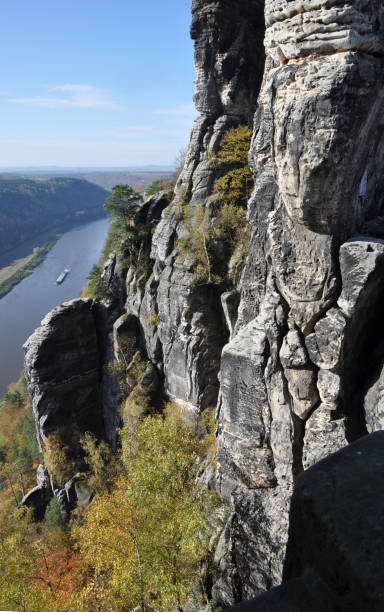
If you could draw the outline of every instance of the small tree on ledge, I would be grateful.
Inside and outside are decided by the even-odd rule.
[[[132,227],[137,210],[137,203],[141,200],[141,196],[132,188],[128,185],[123,184],[119,184],[113,187],[112,194],[106,201],[103,208],[108,212],[111,219],[120,221],[125,227],[125,229],[131,229]]]

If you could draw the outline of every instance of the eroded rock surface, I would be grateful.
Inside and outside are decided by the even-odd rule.
[[[143,380],[149,388],[200,410],[217,402],[218,492],[229,501],[230,517],[214,554],[217,567],[212,586],[212,598],[219,607],[229,606],[280,583],[288,535],[288,511],[294,483],[304,469],[370,431],[384,427],[384,317],[384,175],[383,116],[384,78],[384,7],[380,0],[193,0],[192,28],[197,76],[195,101],[200,114],[193,127],[190,143],[172,203],[168,193],[156,194],[141,207],[138,218],[142,235],[134,263],[126,273],[122,260],[112,256],[104,268],[103,281],[109,297],[109,307],[78,299],[53,311],[26,344],[26,369],[40,441],[60,424],[71,423],[76,436],[86,427],[114,441],[117,396],[105,364],[125,346],[148,361]],[[179,250],[180,239],[188,239],[185,216],[193,220],[201,206],[212,215],[212,190],[218,174],[213,159],[228,128],[247,122],[256,110],[250,160],[256,184],[247,209],[251,238],[246,266],[239,286],[196,282],[193,259]],[[321,580],[313,577],[314,590],[322,591]],[[306,588],[298,577],[298,589]]]
[[[358,612],[365,610],[380,612],[384,605],[384,581],[382,559],[384,548],[383,529],[384,491],[381,483],[384,464],[384,432],[380,431],[364,437],[321,461],[302,474],[297,481],[291,504],[289,536],[284,572],[284,583],[266,594],[232,608],[233,612],[309,612]]]
[[[219,388],[218,375],[221,349],[227,340],[236,318],[237,304],[235,300],[226,321],[220,298],[221,294],[232,287],[196,283],[193,271],[193,262],[181,256],[177,244],[180,237],[186,235],[181,213],[183,206],[188,205],[191,219],[199,206],[207,206],[218,172],[212,160],[226,131],[231,127],[248,122],[253,115],[262,77],[264,54],[262,43],[264,26],[263,3],[258,0],[240,0],[234,4],[230,1],[195,0],[192,4],[192,19],[191,34],[195,42],[195,63],[197,75],[195,100],[200,116],[194,124],[183,170],[177,183],[174,202],[164,213],[153,234],[150,253],[153,267],[145,282],[139,284],[135,272],[128,273],[126,310],[138,317],[148,355],[164,378],[164,389],[169,396],[186,401],[199,408],[215,404]]]
[[[383,7],[381,2],[311,0],[305,1],[267,0],[265,4],[266,34],[266,67],[255,120],[250,156],[256,184],[248,209],[252,240],[243,279],[237,331],[223,350],[218,433],[219,491],[233,500],[237,524],[228,528],[232,550],[250,557],[253,571],[236,566],[232,602],[223,592],[222,604],[229,605],[239,597],[239,582],[245,594],[266,588],[266,574],[273,586],[281,575],[287,531],[290,492],[298,474],[318,460],[365,433],[384,426],[381,404],[382,370],[384,362],[382,325],[379,313],[383,298],[382,240],[383,176],[382,102],[383,96]],[[258,523],[244,508],[264,507],[263,521]],[[266,540],[264,533],[267,524],[273,525]]]
[[[117,424],[111,414],[109,420],[112,429],[107,428],[104,418],[106,410],[110,409],[112,413],[116,410],[116,399],[110,406],[103,396],[107,382],[104,378],[104,367],[108,360],[108,315],[107,308],[88,299],[78,299],[63,304],[52,310],[43,320],[40,327],[36,329],[24,345],[25,357],[25,373],[35,421],[37,437],[40,447],[44,447],[50,435],[62,431],[67,433],[74,447],[78,445],[80,437],[87,431],[94,433],[98,438],[113,437]]]

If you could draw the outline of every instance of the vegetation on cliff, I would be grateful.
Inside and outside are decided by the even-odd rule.
[[[105,260],[111,250],[117,254],[119,254],[126,258],[128,267],[131,262],[131,257],[142,237],[142,228],[138,222],[137,215],[140,207],[141,197],[135,190],[128,185],[121,184],[114,187],[112,191],[112,195],[107,199],[104,205],[104,209],[108,212],[111,223],[109,238],[104,246],[102,255]]]
[[[248,126],[240,125],[228,130],[223,138],[218,153],[212,157],[212,162],[215,166],[219,175],[214,184],[213,195],[206,205],[202,204],[195,206],[184,203],[181,209],[181,213],[185,235],[179,239],[178,246],[184,259],[192,259],[194,263],[194,275],[197,283],[224,283],[237,284],[245,261],[249,239],[246,215],[246,206],[253,184],[252,174],[248,165],[248,154],[252,132]]]
[[[142,609],[166,611],[179,608],[187,600],[193,584],[199,581],[200,565],[208,555],[209,541],[206,518],[212,511],[215,501],[213,496],[196,483],[196,475],[199,468],[201,449],[199,441],[183,420],[155,415],[145,417],[138,422],[133,432],[129,425],[121,431],[121,452],[122,470],[111,492],[103,491],[97,497],[74,530],[79,542],[81,554],[87,566],[88,583],[79,598],[85,608],[97,609],[101,602],[110,601],[111,610],[133,609],[139,605]]]
[[[77,609],[77,592],[81,588],[83,576],[79,556],[74,550],[70,532],[57,526],[35,523],[32,519],[31,512],[25,509],[15,510],[10,503],[5,503],[0,506],[0,604],[2,609],[19,610],[25,612],[59,612]]]
[[[248,156],[252,134],[251,128],[246,125],[239,125],[239,126],[231,128],[226,132],[222,140],[219,151],[213,158],[214,163],[222,175],[215,181],[214,192],[222,202],[244,207],[245,208],[253,186],[253,176],[248,164]]]
[[[164,179],[159,179],[154,181],[151,183],[146,191],[146,195],[149,196],[161,191],[173,192],[174,186],[175,188],[175,183],[166,178],[162,178]]]
[[[124,184],[114,185],[112,190],[112,194],[108,197],[103,206],[109,216],[110,223],[107,235],[104,243],[100,260],[98,264],[94,264],[87,278],[88,281],[86,289],[82,294],[93,298],[102,299],[107,297],[104,290],[101,277],[102,273],[102,266],[112,252],[121,257],[127,268],[131,265],[134,255],[143,236],[143,232],[140,224],[138,220],[139,205],[142,200],[141,195],[128,185]]]
[[[35,434],[33,419],[31,412],[24,376],[22,376],[17,383],[12,384],[0,404],[0,502],[10,498],[17,504],[19,503],[26,492],[35,485],[35,470],[38,464],[39,454]]]

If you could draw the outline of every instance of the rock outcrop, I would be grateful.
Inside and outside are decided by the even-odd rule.
[[[24,495],[20,503],[20,506],[31,507],[33,510],[34,518],[39,521],[43,519],[45,514],[46,508],[53,496],[53,492],[48,472],[41,463],[36,470],[36,475],[37,485]]]
[[[43,453],[49,451],[51,436],[54,436],[60,446],[68,448],[68,461],[72,468],[72,474],[83,467],[82,461],[81,440],[85,432],[93,433],[98,439],[106,439],[114,446],[119,419],[118,411],[119,388],[107,368],[113,352],[112,325],[116,312],[89,299],[77,299],[58,306],[49,313],[25,344],[25,371],[39,446]],[[26,496],[22,503],[26,505],[33,505],[39,515],[44,514],[42,507],[48,503],[52,492],[63,498],[63,507],[67,510],[75,505],[74,499],[69,501],[67,487],[59,488],[65,483],[57,483],[52,475],[50,485],[40,482],[37,487]]]
[[[25,357],[25,370],[39,445],[43,448],[49,435],[58,431],[68,431],[73,443],[87,430],[99,437],[112,437],[118,423],[110,431],[106,431],[103,412],[109,407],[103,402],[104,368],[108,360],[105,342],[101,342],[100,337],[104,322],[102,318],[106,307],[87,299],[78,299],[63,304],[50,312],[24,345]]]
[[[208,284],[196,285],[193,272],[193,262],[182,257],[177,247],[177,240],[186,234],[180,209],[188,202],[189,216],[192,220],[198,207],[207,206],[218,172],[211,160],[228,128],[248,121],[254,113],[263,70],[264,54],[262,45],[263,19],[263,3],[258,0],[220,1],[195,0],[192,4],[192,21],[191,34],[195,42],[195,63],[197,75],[195,100],[200,116],[195,122],[183,170],[177,184],[174,202],[163,216],[153,236],[151,256],[154,261],[153,270],[141,299],[137,300],[130,287],[125,309],[138,315],[149,347],[149,357],[158,367],[164,377],[165,392],[170,396],[186,401],[200,408],[215,404],[219,385],[217,376],[221,350],[229,336],[219,296],[230,288]],[[147,321],[151,312],[156,313],[158,320],[156,334],[149,328]]]

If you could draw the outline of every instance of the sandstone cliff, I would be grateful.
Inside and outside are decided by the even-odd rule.
[[[324,459],[304,472],[297,481],[291,503],[289,536],[284,571],[284,583],[265,594],[231,608],[228,612],[351,612],[382,610],[384,601],[382,559],[384,542],[381,536],[384,493],[381,483],[384,454],[384,432],[380,431],[360,439]]]
[[[213,598],[221,609],[280,583],[288,533],[288,510],[295,480],[304,469],[365,434],[383,427],[384,351],[381,308],[384,292],[383,131],[381,107],[383,95],[384,11],[381,1],[349,0],[265,0],[212,1],[194,0],[192,27],[197,75],[195,102],[201,114],[194,124],[186,160],[171,205],[163,193],[148,201],[142,208],[140,224],[145,229],[137,261],[126,273],[114,257],[107,264],[103,274],[110,293],[109,306],[78,301],[53,312],[27,344],[27,375],[40,438],[68,417],[79,435],[90,425],[113,441],[118,394],[110,386],[105,368],[111,354],[113,335],[116,355],[126,336],[149,362],[148,384],[170,397],[202,410],[217,403],[218,492],[230,502],[231,514],[217,546]],[[186,236],[186,218],[180,211],[185,205],[192,220],[201,206],[213,217],[212,192],[218,171],[211,160],[228,128],[248,121],[254,113],[254,133],[249,157],[256,184],[247,209],[251,235],[247,261],[240,283],[195,283],[193,259],[179,253],[180,239]],[[65,399],[77,394],[69,414]],[[237,314],[236,291],[242,293]],[[76,374],[68,364],[74,358]],[[65,319],[65,334],[59,325]]]
[[[255,177],[255,189],[248,206],[252,237],[243,283],[237,334],[224,349],[221,364],[221,397],[219,407],[219,491],[234,499],[235,517],[229,529],[234,569],[241,587],[238,598],[279,582],[287,532],[289,500],[294,479],[300,472],[329,453],[373,429],[381,428],[379,393],[383,357],[378,310],[382,299],[380,254],[383,247],[378,229],[383,202],[383,153],[381,100],[383,93],[383,8],[380,2],[291,2],[272,0],[266,3],[266,67],[256,115],[250,157]]]

